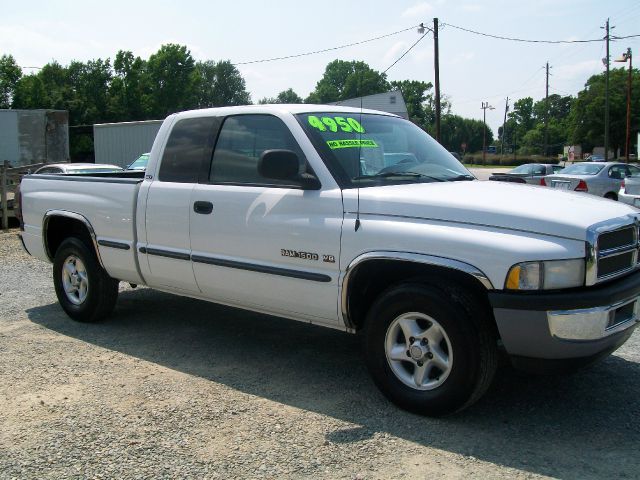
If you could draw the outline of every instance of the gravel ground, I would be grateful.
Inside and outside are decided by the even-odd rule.
[[[458,478],[637,478],[640,474],[640,329],[616,354],[589,369],[567,377],[525,377],[503,368],[489,393],[477,404],[463,413],[443,419],[429,419],[403,412],[385,400],[373,385],[361,361],[356,338],[339,332],[142,289],[123,288],[114,316],[104,324],[88,325],[71,322],[57,305],[50,276],[50,266],[22,253],[15,230],[0,236],[0,478],[121,478],[125,479],[190,478],[304,478],[325,479]]]

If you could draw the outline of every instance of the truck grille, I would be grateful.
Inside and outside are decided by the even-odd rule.
[[[589,245],[591,253],[588,257],[587,276],[587,285],[592,285],[596,283],[618,277],[638,268],[639,252],[639,234],[638,221],[634,216],[617,220],[616,224],[604,225],[597,225],[591,228]]]

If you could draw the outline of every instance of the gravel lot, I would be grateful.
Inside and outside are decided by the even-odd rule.
[[[523,377],[504,367],[485,399],[463,413],[443,419],[424,418],[401,411],[381,397],[361,363],[356,337],[317,327],[222,307],[140,288],[123,288],[115,314],[108,322],[89,326],[71,322],[57,305],[50,276],[50,266],[23,254],[15,230],[0,236],[0,478],[197,478],[312,478],[316,479],[467,478],[637,478],[640,474],[640,330],[619,352],[593,367],[568,377]]]

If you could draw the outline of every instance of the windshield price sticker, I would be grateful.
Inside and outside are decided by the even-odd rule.
[[[341,140],[331,140],[327,141],[328,146],[332,149],[349,148],[377,148],[378,146],[375,141],[366,139],[354,139],[352,140],[345,139]]]
[[[342,132],[351,133],[349,132],[365,133],[365,131],[361,124],[354,118],[337,116],[332,117],[324,116],[320,118],[314,115],[310,115],[308,118],[309,125],[321,131],[327,131],[327,129],[333,132],[337,132],[339,128]]]

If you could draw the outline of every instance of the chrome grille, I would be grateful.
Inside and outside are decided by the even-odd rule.
[[[638,266],[639,256],[639,220],[634,216],[629,216],[595,225],[589,229],[587,264],[587,286],[621,276],[634,270]]]

